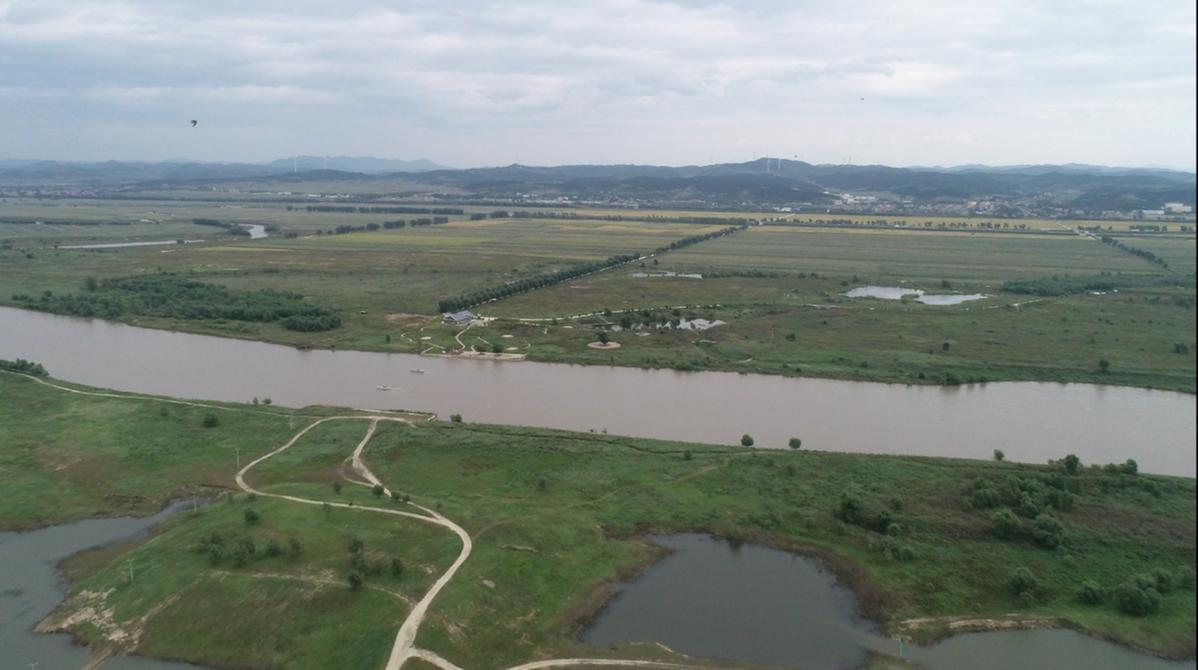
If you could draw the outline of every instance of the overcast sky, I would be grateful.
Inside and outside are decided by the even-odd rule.
[[[453,166],[627,162],[673,164],[737,161],[768,155],[816,162],[906,165],[1074,162],[1195,169],[1195,0],[1096,2],[1053,0],[848,2],[843,0],[730,1],[549,0],[389,2],[296,0],[0,1],[0,158],[264,160],[299,154],[427,158]]]

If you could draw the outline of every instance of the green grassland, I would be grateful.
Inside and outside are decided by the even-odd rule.
[[[749,229],[746,234],[727,237],[677,252],[670,260],[674,266],[692,271],[715,270],[813,271],[841,276],[859,274],[873,280],[937,281],[941,279],[996,283],[1015,278],[1061,274],[1083,275],[1101,272],[1152,273],[1153,266],[1093,240],[1078,236],[1041,236],[1013,233],[951,232],[917,233],[894,230],[793,228],[776,226],[762,226]]]
[[[63,611],[85,606],[111,610],[111,622],[85,622],[71,627],[81,640],[103,648],[114,629],[142,635],[139,653],[218,667],[277,668],[379,667],[385,660],[394,635],[413,602],[423,594],[456,554],[456,538],[417,523],[403,524],[369,515],[263,499],[254,501],[244,496],[224,496],[207,508],[184,514],[161,526],[152,538],[119,557],[119,562],[79,581]],[[362,541],[368,572],[363,589],[351,590],[344,579],[350,564],[349,543],[355,539]],[[254,543],[254,552],[243,565],[227,555],[232,547],[248,539]],[[226,554],[215,562],[207,552],[196,550],[219,537]],[[389,571],[391,558],[401,560],[404,570],[397,577]],[[244,513],[251,508],[259,515],[255,523],[247,525]],[[272,555],[271,542],[281,547],[278,555]],[[131,583],[127,577],[130,564],[135,577]],[[233,612],[253,613],[249,616],[230,616]]]
[[[32,528],[96,515],[147,514],[162,507],[170,498],[226,488],[236,470],[237,458],[250,459],[264,452],[272,444],[286,440],[296,419],[289,410],[259,406],[248,412],[244,407],[216,404],[205,407],[166,401],[129,401],[78,395],[39,385],[24,377],[0,372],[0,425],[4,425],[0,459],[0,528]],[[217,418],[217,426],[204,427],[204,418],[211,414]],[[260,440],[245,440],[246,435],[260,436]]]
[[[464,667],[494,668],[538,658],[577,654],[639,656],[643,649],[588,650],[574,639],[580,621],[600,607],[609,584],[652,561],[660,553],[643,539],[646,532],[700,531],[819,555],[858,593],[862,609],[894,631],[933,637],[949,619],[984,617],[1047,618],[1174,657],[1193,653],[1195,621],[1193,587],[1175,586],[1164,594],[1158,611],[1140,617],[1120,613],[1111,602],[1083,605],[1077,594],[1087,580],[1109,589],[1138,573],[1182,575],[1195,564],[1195,485],[1192,479],[1127,474],[1084,467],[1070,475],[1061,466],[811,452],[775,452],[512,427],[420,422],[380,425],[365,455],[370,467],[389,487],[459,523],[473,538],[474,552],[432,606],[417,643]],[[171,519],[146,542],[76,558],[71,600],[55,614],[54,622],[85,611],[112,614],[77,618],[68,626],[83,640],[104,646],[115,631],[138,632],[140,653],[225,667],[372,667],[381,663],[408,608],[455,557],[460,546],[453,534],[415,520],[225,493],[208,507]],[[25,404],[3,417],[6,434],[41,436],[34,444],[21,437],[6,452],[57,454],[71,435],[99,435],[77,447],[108,480],[158,503],[198,479],[173,458],[133,459],[119,449],[87,447],[108,442],[142,445],[159,432],[198,462],[228,460],[229,447],[260,455],[329,410],[310,410],[292,427],[270,407],[226,405],[217,427],[204,428],[183,412],[206,409],[171,406],[171,417],[160,416],[163,400],[81,396],[8,374],[0,376],[0,392]],[[291,449],[250,472],[249,482],[259,490],[347,504],[395,508],[404,505],[342,480],[344,460],[366,432],[366,421],[339,420],[313,427]],[[79,482],[78,473],[41,463],[6,468],[0,498],[7,528],[125,510]],[[1062,521],[1060,545],[1049,549],[1028,535],[996,537],[990,514],[1008,504],[1026,515],[1026,500]],[[362,540],[367,571],[362,589],[349,588],[350,540]],[[1018,567],[1029,568],[1040,584],[1029,596],[1017,596],[1006,585]],[[222,465],[209,469],[211,491],[232,486],[233,468]],[[11,502],[24,491],[44,510],[35,516]],[[971,501],[979,487],[996,492],[996,509]],[[238,561],[234,548],[249,539],[256,551]],[[843,514],[846,493],[862,511],[854,517]],[[73,492],[71,506],[59,503],[54,489]],[[397,577],[388,568],[393,557],[405,566]],[[932,627],[906,623],[931,616]],[[877,529],[884,510],[887,532]]]
[[[486,352],[499,347],[541,361],[737,371],[920,383],[993,380],[1046,380],[1124,384],[1193,392],[1195,388],[1194,235],[1177,233],[1120,237],[1126,243],[1169,260],[1167,270],[1119,249],[1079,235],[776,226],[766,225],[673,251],[631,266],[615,268],[476,307],[480,314],[502,318],[467,334],[463,342]],[[38,237],[12,237],[0,250],[0,303],[13,303],[12,296],[79,293],[85,279],[169,272],[243,291],[270,289],[301,293],[310,303],[336,311],[342,326],[320,333],[290,331],[278,324],[129,315],[120,318],[142,325],[308,346],[416,353],[457,351],[456,330],[441,326],[435,317],[437,301],[627,253],[644,252],[676,240],[713,231],[719,226],[662,222],[657,217],[721,213],[647,212],[600,210],[576,212],[595,219],[453,218],[445,225],[320,236],[315,231],[408,216],[319,213],[268,202],[118,201],[19,201],[0,206],[11,217],[138,221],[152,214],[164,222],[87,228],[126,229],[142,237],[195,216],[273,225],[298,237],[247,241],[196,225],[207,244],[84,252],[47,248],[46,234],[77,235],[76,226],[0,225],[0,234],[13,235],[36,228]],[[646,335],[609,331],[621,349],[601,351],[588,348],[598,329],[622,322],[621,310],[650,311],[654,322],[690,315],[718,318],[726,324],[702,333],[652,329]],[[906,286],[936,292],[987,294],[986,300],[951,307],[843,298],[845,289],[869,283]],[[1033,296],[1004,292],[1005,283],[1069,276],[1107,279],[1119,286],[1119,293]],[[630,271],[700,273],[703,279],[630,276]],[[1010,221],[1036,229],[1100,222]],[[554,319],[613,310],[612,317],[558,321]],[[809,219],[814,215],[789,215],[776,218]],[[614,214],[629,220],[603,221]]]
[[[1149,251],[1163,258],[1174,272],[1182,274],[1194,274],[1196,257],[1195,248],[1195,241],[1193,237],[1183,238],[1136,236],[1138,237],[1116,237],[1119,241],[1129,246]]]

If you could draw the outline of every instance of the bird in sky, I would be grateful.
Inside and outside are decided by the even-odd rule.
[[[190,122],[191,127],[196,127],[198,123],[198,121],[194,119],[193,118]]]

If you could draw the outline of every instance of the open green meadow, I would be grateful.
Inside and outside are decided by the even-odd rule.
[[[942,279],[983,283],[993,286],[1014,278],[1050,276],[1054,274],[1088,275],[1101,272],[1150,273],[1152,266],[1107,245],[1079,236],[1045,236],[1016,233],[991,233],[958,231],[914,232],[891,229],[831,229],[764,226],[751,228],[745,233],[682,250],[669,259],[672,266],[690,271],[715,270],[807,271],[839,276],[858,275],[872,282],[897,281],[938,282]],[[936,285],[925,285],[930,291]]]
[[[205,408],[172,405],[160,399],[79,395],[12,374],[0,374],[0,394],[25,404],[2,417],[22,462],[6,465],[0,496],[9,501],[27,491],[37,514],[5,504],[5,528],[126,511],[51,458],[60,454],[87,455],[90,465],[151,508],[200,480],[178,462],[214,462],[203,478],[213,504],[174,518],[141,544],[106,549],[74,559],[72,598],[50,618],[100,647],[135,638],[140,653],[225,667],[368,667],[380,665],[411,605],[450,564],[462,545],[451,532],[417,520],[345,507],[322,507],[318,502],[401,510],[423,505],[458,523],[473,539],[474,551],[430,608],[416,643],[463,667],[494,668],[554,656],[643,657],[643,648],[587,649],[574,638],[580,622],[602,604],[609,585],[660,555],[643,537],[648,532],[698,531],[815,554],[857,592],[863,612],[882,620],[887,631],[934,638],[958,618],[1048,619],[1175,657],[1194,653],[1195,485],[1192,479],[1140,475],[1124,469],[810,452],[780,452],[464,423],[381,423],[363,458],[397,498],[380,497],[353,482],[346,460],[366,432],[368,421],[337,418],[312,428],[292,448],[250,470],[248,484],[268,495],[283,494],[318,501],[314,505],[226,491],[234,487],[228,451],[260,456],[330,410],[305,410],[294,421],[271,407],[222,405],[217,426],[203,426]],[[1150,613],[1135,616],[1119,611],[1111,589],[1139,575],[1161,598]],[[134,458],[106,443],[144,444],[152,431],[163,434],[159,458]],[[1017,567],[1031,571],[1037,585],[1017,592],[1009,584]],[[66,506],[48,492],[58,489],[77,492]],[[100,436],[73,446],[69,436]]]

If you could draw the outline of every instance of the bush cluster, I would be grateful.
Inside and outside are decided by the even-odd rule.
[[[41,364],[19,358],[12,361],[0,359],[0,370],[4,370],[41,377],[48,376],[48,372]]]
[[[341,325],[341,318],[328,309],[307,303],[301,295],[268,289],[253,291],[235,291],[223,286],[201,282],[170,274],[99,280],[95,289],[76,294],[56,295],[48,291],[37,297],[17,296],[22,306],[48,312],[78,316],[114,319],[130,316],[153,316],[195,320],[223,320],[247,322],[276,322],[288,329],[304,332],[328,331]]]

